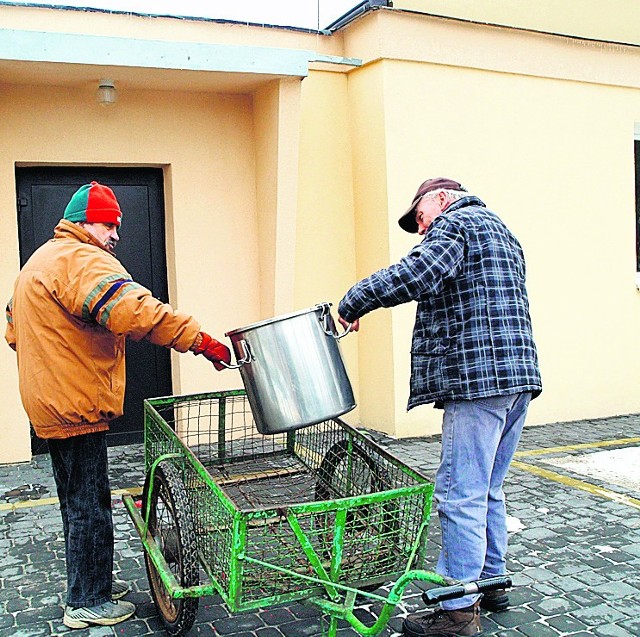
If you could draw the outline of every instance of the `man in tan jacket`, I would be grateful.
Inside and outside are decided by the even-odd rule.
[[[50,241],[38,248],[20,271],[7,311],[6,341],[17,353],[20,393],[25,410],[38,437],[47,439],[59,498],[64,531],[68,588],[64,622],[69,628],[116,624],[132,616],[136,606],[120,599],[130,590],[124,582],[112,581],[113,553],[113,531],[106,437],[110,421],[122,415],[125,386],[125,337],[187,352],[202,354],[219,370],[230,363],[230,349],[200,330],[200,324],[192,317],[156,299],[149,290],[134,282],[114,255],[122,214],[113,190],[94,181],[80,188],[72,197]]]

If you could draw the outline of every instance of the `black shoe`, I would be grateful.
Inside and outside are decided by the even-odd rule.
[[[403,634],[409,637],[447,637],[451,636],[464,637],[470,637],[482,634],[482,627],[479,614],[479,604],[478,602],[468,607],[449,611],[441,609],[436,611],[409,615],[403,622]]]
[[[493,612],[501,612],[505,610],[509,607],[509,598],[504,589],[497,589],[486,593],[485,593],[480,601],[480,608]]]

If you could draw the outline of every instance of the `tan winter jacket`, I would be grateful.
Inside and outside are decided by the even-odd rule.
[[[15,285],[13,297],[7,307],[6,341],[17,351],[21,399],[30,421],[40,438],[64,438],[108,429],[109,421],[122,415],[125,385],[125,338],[141,339],[182,352],[188,351],[199,333],[200,326],[195,319],[154,298],[149,290],[134,282],[118,260],[96,239],[77,224],[62,219],[55,229],[54,237],[35,252],[21,270]]]

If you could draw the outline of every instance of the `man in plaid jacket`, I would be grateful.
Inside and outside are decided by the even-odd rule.
[[[507,535],[503,483],[522,430],[529,402],[541,392],[541,382],[525,284],[525,263],[521,245],[498,216],[456,182],[445,177],[425,180],[399,223],[404,230],[422,235],[424,240],[399,262],[375,273],[351,287],[338,306],[340,322],[358,331],[360,317],[375,309],[413,301],[418,303],[413,335],[409,408],[428,403],[444,408],[441,463],[437,472],[435,493],[442,532],[442,548],[437,567],[439,573],[465,582],[505,574]],[[480,635],[479,607],[494,611],[506,610],[509,602],[505,590],[489,592],[482,598],[471,595],[442,603],[442,609],[427,615],[410,615],[404,622],[404,633],[410,637],[437,635]]]

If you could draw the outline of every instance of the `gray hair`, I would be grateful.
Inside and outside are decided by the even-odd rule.
[[[439,189],[425,193],[422,198],[433,196],[435,196],[441,192],[446,195],[450,203],[453,203],[466,196],[470,196],[470,193],[466,191],[454,190],[439,188]]]

